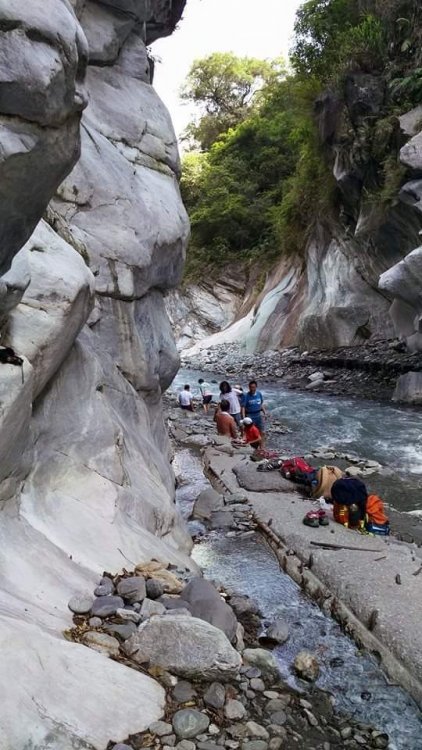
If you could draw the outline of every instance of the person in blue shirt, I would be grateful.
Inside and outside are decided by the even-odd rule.
[[[249,417],[259,430],[262,437],[261,447],[263,448],[265,427],[264,418],[266,415],[266,409],[262,393],[258,390],[257,383],[254,379],[249,382],[249,389],[244,395],[242,401],[242,418]]]

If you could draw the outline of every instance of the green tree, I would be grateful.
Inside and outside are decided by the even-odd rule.
[[[231,53],[215,53],[194,62],[181,92],[181,99],[194,104],[199,112],[198,117],[189,126],[185,135],[186,139],[198,145],[204,150],[208,150],[219,136],[243,120],[257,100],[257,96],[264,84],[285,74],[284,66],[281,60],[269,61],[246,57],[238,57]]]

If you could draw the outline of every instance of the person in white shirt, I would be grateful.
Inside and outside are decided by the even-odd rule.
[[[212,400],[212,393],[210,385],[206,382],[205,382],[203,378],[199,378],[198,382],[203,404],[204,412],[208,414],[209,406]]]
[[[192,405],[193,396],[190,391],[190,387],[187,383],[179,394],[178,400],[181,408],[185,410],[194,411],[193,404]]]
[[[240,404],[239,399],[235,392],[227,381],[222,381],[220,384],[220,401],[225,400],[229,402],[230,406],[229,412],[234,418],[238,426],[241,418],[241,408]]]

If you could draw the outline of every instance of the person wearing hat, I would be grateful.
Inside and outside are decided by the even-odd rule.
[[[239,422],[243,430],[243,442],[251,446],[252,448],[257,449],[261,447],[262,443],[262,437],[260,432],[258,428],[250,417],[246,417]]]

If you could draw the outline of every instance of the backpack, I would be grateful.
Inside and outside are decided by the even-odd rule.
[[[308,486],[312,486],[316,481],[316,469],[308,464],[302,457],[293,457],[295,458],[288,459],[282,462],[280,469],[282,476],[298,484]]]
[[[385,514],[383,501],[378,495],[369,495],[367,501],[366,505],[365,526],[367,531],[375,534],[384,535],[389,535],[390,531],[389,519]]]
[[[312,487],[312,491],[311,493],[313,497],[323,497],[331,500],[331,488],[335,481],[343,476],[343,471],[335,466],[323,466],[317,471],[316,476],[317,484]]]

